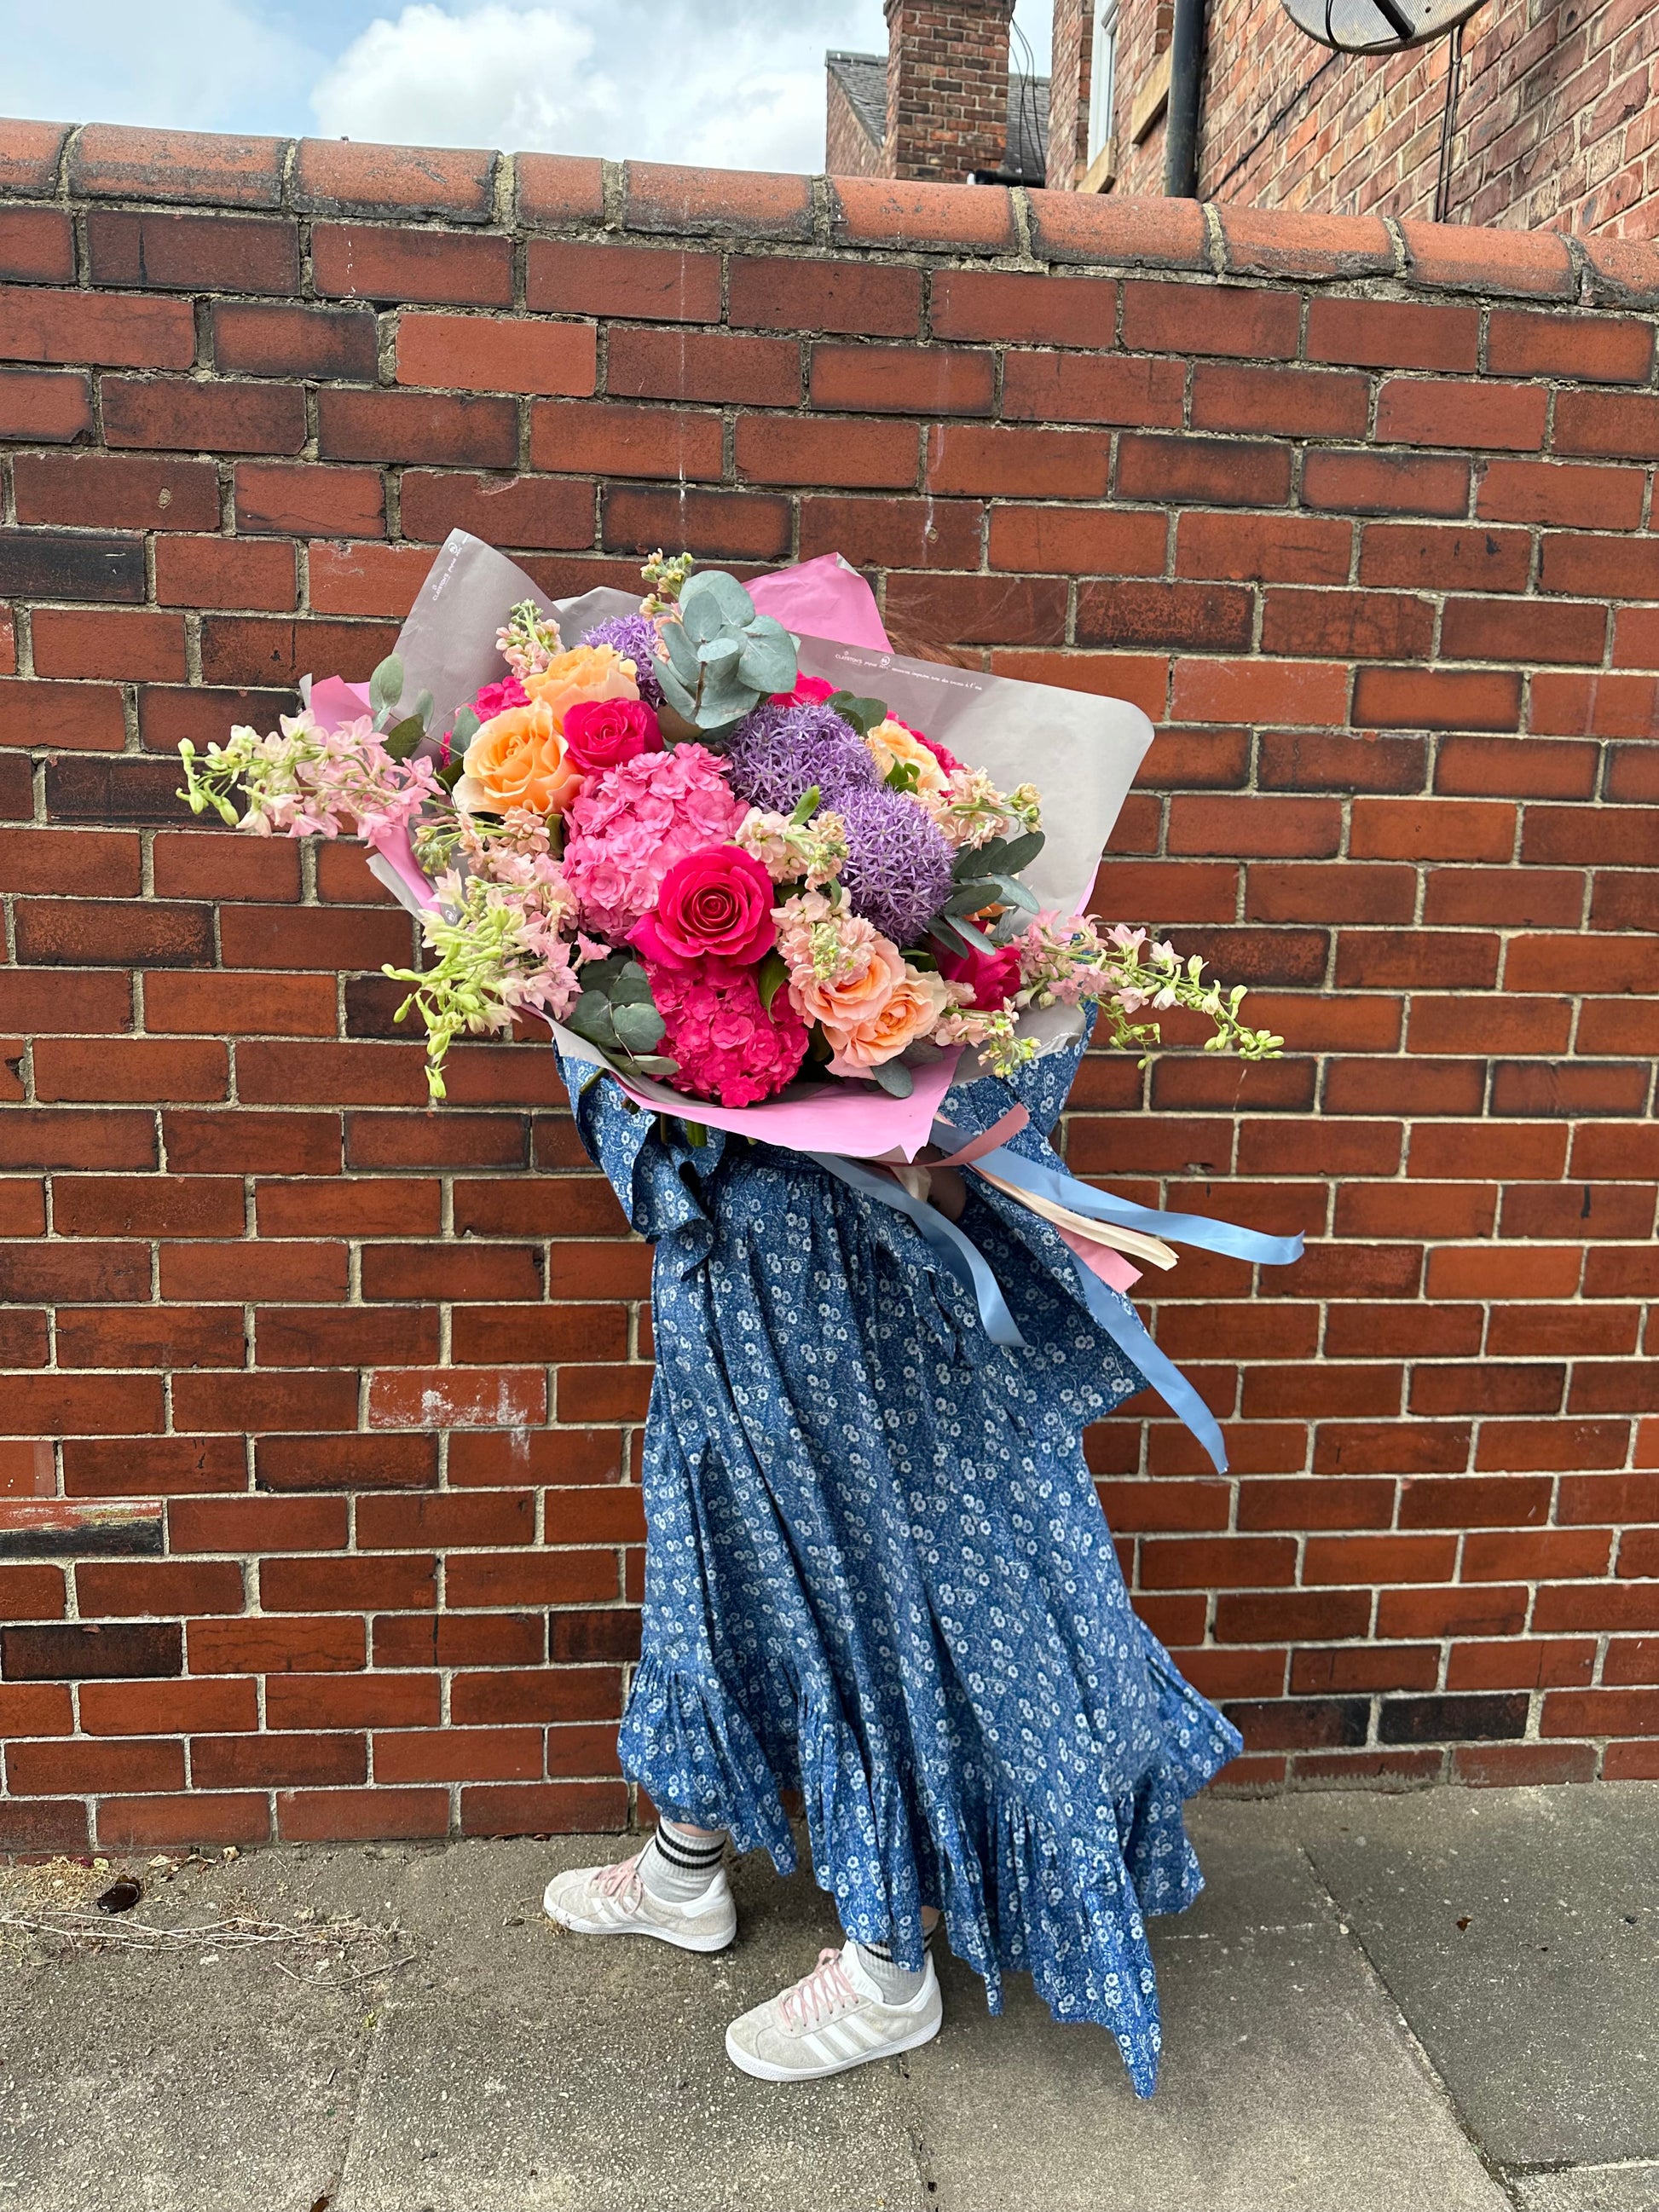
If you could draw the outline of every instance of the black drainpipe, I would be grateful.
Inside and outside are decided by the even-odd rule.
[[[1175,0],[1170,59],[1171,66],[1165,136],[1164,190],[1165,197],[1191,198],[1196,196],[1198,164],[1198,128],[1205,60],[1205,0]]]

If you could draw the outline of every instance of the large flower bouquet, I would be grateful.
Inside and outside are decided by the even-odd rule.
[[[335,682],[265,738],[243,727],[202,756],[182,745],[189,803],[256,834],[356,834],[402,860],[402,880],[420,890],[428,967],[397,971],[427,1028],[431,1095],[444,1096],[444,1060],[456,1036],[507,1031],[520,1016],[540,1014],[630,1083],[723,1109],[747,1109],[811,1084],[854,1083],[907,1098],[920,1071],[966,1048],[1005,1075],[1048,1041],[1036,1014],[1098,1002],[1116,1042],[1146,1046],[1159,1034],[1146,1016],[1178,1005],[1209,1018],[1208,1049],[1261,1058],[1281,1042],[1239,1021],[1242,988],[1225,992],[1166,945],[1047,902],[1029,878],[1044,849],[1043,795],[1030,781],[1006,789],[879,697],[801,671],[797,639],[731,575],[656,556],[639,609],[572,623],[532,597],[500,609],[492,680],[439,711],[430,688],[406,703],[402,657],[382,662],[364,695]]]

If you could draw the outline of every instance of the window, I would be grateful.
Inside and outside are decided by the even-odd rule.
[[[1088,160],[1091,170],[1113,140],[1119,0],[1094,0],[1094,11],[1088,141]]]

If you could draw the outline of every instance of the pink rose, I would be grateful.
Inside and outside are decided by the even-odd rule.
[[[568,708],[563,724],[567,757],[585,774],[592,774],[646,753],[663,750],[663,741],[657,718],[650,707],[636,698],[581,701]]]
[[[734,845],[721,845],[695,852],[673,864],[661,880],[655,912],[646,915],[629,933],[629,941],[649,960],[665,964],[688,964],[712,957],[737,966],[757,963],[776,941],[771,908],[775,895],[769,872],[750,854]]]
[[[793,691],[771,694],[771,703],[784,706],[791,706],[824,701],[832,696],[837,687],[828,680],[806,675],[799,675]]]
[[[993,1011],[1005,1007],[1021,987],[1022,974],[1018,945],[1009,945],[989,956],[975,951],[963,955],[942,954],[939,960],[939,971],[947,981],[968,982],[973,993],[972,1005],[983,1011]]]

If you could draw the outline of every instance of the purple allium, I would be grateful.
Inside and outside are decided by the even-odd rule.
[[[663,704],[663,694],[655,676],[651,672],[658,658],[658,634],[653,620],[642,613],[616,617],[600,623],[584,634],[583,642],[589,645],[608,645],[634,663],[640,697],[655,708]]]
[[[839,806],[843,795],[855,791],[872,792],[879,787],[879,774],[872,753],[852,727],[820,701],[790,706],[764,704],[743,720],[734,732],[726,751],[732,787],[752,805],[787,814],[807,789],[817,786],[825,804]]]
[[[918,943],[952,891],[952,854],[950,845],[913,798],[878,783],[874,788],[848,790],[836,795],[834,804],[846,827],[849,856],[839,879],[855,914],[864,916],[901,948]]]

